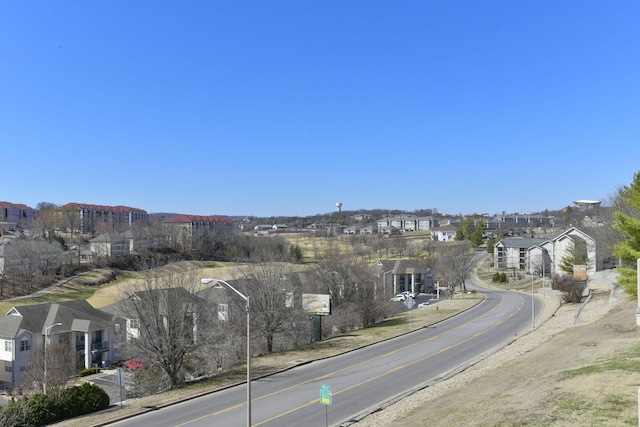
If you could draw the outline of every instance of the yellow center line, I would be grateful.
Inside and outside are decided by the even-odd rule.
[[[460,329],[478,320],[488,316],[502,306],[506,299],[501,295],[501,300],[498,305],[481,316],[464,323],[456,328],[416,342],[401,348],[365,361],[360,362],[306,381],[266,394],[258,398],[252,399],[253,402],[282,393],[307,384],[314,383],[327,378],[337,375],[342,372],[375,360],[385,358],[396,353],[438,338],[455,330]],[[509,320],[521,309],[524,304],[524,297],[521,303],[517,310],[505,319],[495,324],[490,328],[454,345],[446,347],[430,355],[417,359],[410,363],[392,369],[359,383],[353,385],[337,392],[331,393],[335,396],[386,376],[400,370],[417,364],[451,349],[461,345],[488,332]],[[246,405],[246,402],[196,418],[175,426],[182,427],[201,420],[219,415],[241,407]],[[299,410],[318,403],[318,399],[314,399],[307,403],[291,409],[254,425],[259,426]]]

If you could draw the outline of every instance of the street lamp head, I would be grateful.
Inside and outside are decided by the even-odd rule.
[[[56,323],[55,323],[46,327],[45,328],[45,335],[47,335],[50,330],[54,327],[56,326],[60,326],[63,324],[59,322],[58,322]]]
[[[201,280],[201,284],[208,284],[215,281],[215,279],[209,278],[202,278]]]

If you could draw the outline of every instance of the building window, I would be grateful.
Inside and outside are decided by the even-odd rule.
[[[30,343],[28,339],[22,339],[20,343],[20,351],[27,351],[31,349]]]
[[[218,304],[218,319],[222,321],[224,321],[228,320],[228,305],[226,304]]]
[[[12,341],[8,340],[5,340],[5,351],[7,352],[11,352],[12,350]]]
[[[5,364],[5,372],[12,372],[12,362],[8,361],[6,361]]]

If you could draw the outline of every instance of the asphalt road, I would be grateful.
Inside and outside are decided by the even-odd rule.
[[[252,382],[252,426],[348,426],[361,416],[407,393],[433,382],[532,326],[531,295],[483,289],[487,299],[472,309],[432,327],[424,329],[362,349],[300,367]],[[111,425],[120,427],[145,425],[182,427],[247,426],[246,385],[242,385],[144,414]],[[330,390],[331,406],[320,403],[321,389],[324,385],[325,398]]]

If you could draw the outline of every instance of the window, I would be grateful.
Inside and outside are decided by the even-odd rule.
[[[31,348],[29,340],[25,338],[26,339],[22,339],[20,343],[20,351],[27,351]]]
[[[11,352],[12,350],[12,341],[8,340],[5,340],[5,351],[7,352]]]
[[[218,319],[224,321],[228,320],[228,305],[226,304],[218,304]]]
[[[59,334],[57,337],[58,344],[68,344],[69,340],[69,338],[67,334]]]
[[[8,361],[6,361],[5,364],[5,372],[12,372],[12,362]]]

